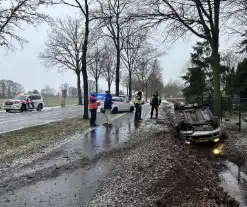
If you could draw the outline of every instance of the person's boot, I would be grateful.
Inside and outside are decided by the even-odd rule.
[[[150,116],[150,119],[152,119],[152,116]]]

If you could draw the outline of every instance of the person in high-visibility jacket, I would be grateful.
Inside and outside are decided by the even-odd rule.
[[[158,117],[158,108],[161,103],[161,98],[159,94],[158,93],[157,91],[151,98],[150,102],[151,108],[151,114],[150,119],[152,119],[154,110],[155,108],[156,114],[156,120]]]
[[[140,90],[139,92],[135,94],[134,103],[136,109],[135,114],[135,120],[143,120],[141,119],[142,103],[142,93]]]
[[[97,100],[95,96],[95,94],[91,94],[88,100],[88,107],[91,113],[90,121],[90,125],[91,127],[95,127],[97,126],[96,123],[97,113],[98,105]]]

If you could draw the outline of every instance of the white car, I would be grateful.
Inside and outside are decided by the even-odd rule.
[[[111,113],[116,114],[114,113],[123,112],[133,112],[134,110],[134,104],[127,99],[123,97],[112,97],[112,108]],[[104,102],[102,102],[100,106],[100,111],[102,112],[106,111],[104,109]]]
[[[5,109],[7,113],[8,112],[12,110],[17,110],[21,112],[29,110],[35,110],[40,111],[43,109],[44,105],[44,101],[43,97],[39,94],[31,94],[33,95],[27,94],[23,94],[25,95],[19,95],[10,100],[6,100],[3,105],[4,111]],[[28,101],[29,103],[30,108],[28,108]],[[32,102],[34,106],[33,108],[32,104],[29,102]]]

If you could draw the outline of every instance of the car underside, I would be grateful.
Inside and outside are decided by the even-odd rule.
[[[182,106],[175,111],[176,119],[176,130],[179,138],[188,142],[217,142],[220,140],[222,133],[218,117],[213,116],[213,115],[208,106],[186,105],[187,106]]]

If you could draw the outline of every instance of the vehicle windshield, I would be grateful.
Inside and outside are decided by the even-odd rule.
[[[27,98],[28,97],[23,95],[19,95],[15,97],[14,96],[13,100],[26,100]]]

